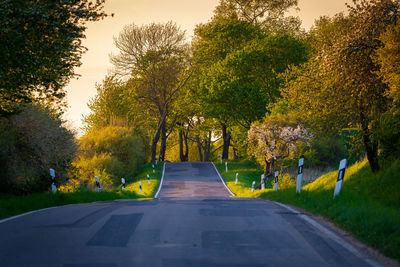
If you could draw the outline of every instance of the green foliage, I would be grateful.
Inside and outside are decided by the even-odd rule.
[[[218,162],[215,164],[221,175],[229,188],[235,195],[235,197],[258,197],[264,192],[273,188],[274,184],[274,179],[272,178],[269,179],[265,190],[256,190],[253,192],[251,192],[252,182],[255,181],[257,186],[260,182],[261,176],[264,172],[261,166],[254,161],[250,160],[241,160],[237,161],[233,160],[228,160],[228,172],[225,171],[225,163],[221,164]],[[289,174],[285,173],[279,175],[279,189],[283,189],[295,186],[294,185],[294,181]],[[238,173],[238,184],[235,183],[236,173]]]
[[[223,60],[231,52],[239,49],[245,46],[248,42],[265,37],[265,36],[259,27],[252,25],[251,23],[233,18],[222,18],[220,19],[215,19],[206,24],[199,24],[194,31],[195,36],[192,45],[195,62],[201,66],[206,67],[213,64],[217,61]]]
[[[356,0],[353,5],[349,6],[349,16],[339,15],[332,19],[322,17],[311,33],[311,42],[315,40],[317,45],[313,46],[315,50],[315,55],[310,61],[298,68],[293,68],[288,72],[286,85],[282,92],[291,105],[303,112],[304,116],[314,127],[314,132],[318,131],[321,135],[334,133],[348,127],[360,129],[359,139],[362,143],[373,171],[379,170],[378,157],[378,144],[376,135],[380,119],[383,113],[390,109],[390,104],[385,94],[387,86],[378,75],[380,67],[374,60],[374,56],[377,50],[383,45],[379,38],[386,28],[395,23],[397,19],[396,12],[400,11],[400,5],[398,1],[368,0]],[[326,35],[332,31],[331,37]]]
[[[290,64],[297,65],[307,60],[307,46],[299,40],[289,35],[281,34],[250,42],[242,49],[239,49],[228,54],[225,59],[214,64],[206,73],[202,85],[202,90],[201,95],[204,108],[209,115],[231,124],[238,124],[243,126],[248,129],[253,122],[262,118],[265,114],[267,105],[276,101],[279,96],[279,87],[282,81],[278,78],[279,73],[283,73]]]
[[[400,24],[396,23],[387,27],[386,31],[381,34],[380,39],[383,44],[376,52],[375,62],[381,66],[378,73],[382,78],[389,86],[389,87],[386,93],[394,102],[399,108],[400,102],[400,69],[399,65],[400,59]]]
[[[129,178],[126,180],[127,185],[126,190],[134,193],[138,196],[142,198],[153,198],[156,193],[159,187],[161,179],[163,167],[163,164],[160,163],[155,166],[155,173],[153,174],[152,164],[148,163],[140,167],[135,177]],[[142,188],[142,192],[140,192],[139,186],[139,182],[141,182]],[[150,185],[148,182],[147,175],[151,176],[150,177]]]
[[[88,106],[92,112],[89,115],[84,117],[83,121],[84,125],[84,129],[87,133],[90,129],[103,127],[111,125],[115,125],[122,124],[119,126],[125,126],[128,124],[127,117],[130,107],[134,104],[129,94],[129,90],[125,87],[127,86],[113,76],[109,77],[106,77],[102,83],[97,85],[97,94],[89,101]]]
[[[390,110],[384,114],[381,118],[377,132],[376,136],[380,144],[381,154],[384,161],[391,162],[393,159],[400,158],[400,113],[394,113]]]
[[[73,164],[76,169],[76,177],[83,181],[83,185],[95,185],[94,176],[99,176],[102,186],[109,187],[120,184],[120,179],[130,177],[134,175],[138,169],[144,162],[146,158],[143,141],[133,133],[131,128],[118,126],[109,126],[94,131],[94,129],[79,139],[80,153],[78,157],[74,160]]]
[[[285,16],[288,11],[297,7],[298,1],[296,0],[220,0],[218,5],[215,10],[215,18],[236,18],[256,25],[260,25],[267,33],[288,32],[294,33],[300,32],[301,21],[298,18],[290,16]]]
[[[6,119],[4,118],[0,120],[0,134],[1,138],[0,145],[0,164],[2,171],[0,175],[0,191],[11,193],[28,193],[44,191],[50,187],[50,182],[49,169],[53,168],[56,172],[57,185],[64,183],[68,178],[68,169],[73,158],[76,152],[76,147],[73,134],[68,130],[62,126],[62,121],[57,117],[51,115],[50,111],[39,105],[30,104],[19,108],[21,112]]]
[[[0,8],[0,115],[15,111],[16,103],[41,100],[47,103],[57,104],[66,95],[62,88],[66,85],[71,77],[75,76],[74,68],[81,64],[80,59],[86,48],[82,46],[81,39],[85,37],[85,22],[98,20],[107,16],[102,10],[105,0],[94,1],[82,0],[35,1],[31,0],[2,0]]]
[[[153,197],[157,190],[161,179],[163,165],[159,164],[155,167],[156,173],[152,174],[152,168],[151,164],[146,164],[141,167],[135,177],[126,178],[126,190],[123,192],[121,185],[113,188],[109,191],[102,190],[100,193],[84,188],[80,188],[77,190],[73,190],[62,192],[58,191],[57,194],[43,193],[36,193],[25,196],[5,195],[0,194],[0,219],[39,209],[70,204],[115,200],[120,199],[128,199],[149,198]],[[140,194],[138,183],[140,180],[142,183],[143,192]],[[148,184],[147,179],[147,174],[150,174],[151,180],[151,184]],[[58,187],[60,190],[62,187]]]

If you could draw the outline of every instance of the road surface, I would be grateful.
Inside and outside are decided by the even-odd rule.
[[[130,200],[71,205],[43,210],[0,223],[0,266],[51,266],[74,267],[160,266],[209,266],[214,267],[227,266],[232,267],[257,266],[363,266],[380,265],[347,243],[341,243],[340,234],[328,232],[304,219],[304,215],[267,200],[232,198],[211,163],[167,163],[162,187],[157,199],[140,201]]]

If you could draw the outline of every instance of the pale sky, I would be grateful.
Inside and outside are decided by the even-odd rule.
[[[196,24],[207,22],[213,15],[213,11],[219,0],[107,0],[105,6],[106,13],[114,13],[114,17],[109,17],[101,21],[93,22],[87,24],[86,37],[83,41],[83,45],[87,47],[88,51],[82,57],[82,65],[75,71],[82,76],[70,82],[66,89],[69,108],[65,116],[72,126],[77,129],[82,126],[82,115],[87,115],[91,112],[87,106],[88,101],[96,94],[95,83],[101,83],[105,76],[112,67],[112,65],[109,60],[109,54],[118,52],[113,43],[113,37],[118,35],[125,25],[133,23],[140,25],[155,22],[160,22],[175,21],[187,34],[189,40],[193,34],[193,30]],[[300,17],[303,22],[303,27],[309,30],[315,19],[322,15],[332,15],[346,10],[345,3],[352,0],[299,0],[299,5],[300,11],[293,14]]]

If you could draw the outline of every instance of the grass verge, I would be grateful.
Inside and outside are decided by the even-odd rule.
[[[5,195],[0,195],[0,219],[2,219],[35,210],[57,206],[60,206],[70,204],[87,203],[101,201],[108,201],[120,199],[128,199],[151,198],[153,197],[158,188],[162,172],[162,164],[158,164],[155,169],[155,175],[153,173],[151,164],[146,164],[141,168],[136,176],[131,178],[126,179],[127,186],[125,191],[122,191],[122,186],[117,187],[109,191],[96,192],[84,189],[74,192],[70,192],[66,193],[60,192],[56,194],[47,193],[38,193],[25,196]],[[139,189],[139,180],[142,184],[142,194]],[[147,173],[151,177],[149,185],[147,179],[147,178]]]
[[[300,194],[295,193],[294,181],[286,181],[283,185],[279,184],[279,190],[275,193],[270,180],[266,190],[257,190],[253,193],[248,193],[252,182],[257,176],[259,182],[262,169],[252,162],[246,161],[228,162],[229,171],[225,172],[224,166],[217,164],[221,174],[232,191],[239,197],[259,197],[293,205],[328,218],[341,228],[351,233],[361,241],[378,250],[389,257],[400,260],[400,161],[394,162],[392,166],[377,173],[371,173],[368,162],[364,160],[351,166],[346,169],[343,187],[339,196],[333,199],[333,194],[338,171],[334,171],[323,175],[313,182],[303,186]],[[235,173],[239,173],[240,184],[234,185]],[[304,172],[308,171],[305,167]]]

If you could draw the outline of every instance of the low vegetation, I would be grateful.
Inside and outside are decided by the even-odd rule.
[[[109,191],[103,190],[100,193],[96,192],[94,187],[82,188],[73,192],[67,192],[66,187],[59,188],[65,192],[59,192],[56,194],[52,194],[48,192],[44,193],[38,193],[22,196],[0,194],[0,219],[39,209],[70,204],[85,203],[101,201],[109,201],[119,199],[140,199],[153,197],[158,188],[162,173],[162,163],[155,167],[155,175],[153,173],[151,164],[146,164],[141,168],[136,176],[126,178],[126,190],[122,191],[122,185],[116,186]],[[151,184],[148,184],[147,178],[147,174],[149,174]],[[142,194],[139,189],[139,180],[142,185]]]
[[[328,218],[341,228],[348,231],[363,242],[377,249],[384,254],[393,258],[400,259],[400,179],[400,161],[396,161],[389,167],[373,174],[366,159],[347,167],[342,192],[334,199],[333,194],[337,177],[338,171],[330,172],[303,186],[300,194],[296,194],[294,180],[287,179],[288,175],[280,176],[279,188],[276,193],[272,188],[271,178],[265,190],[257,190],[251,194],[251,184],[253,180],[259,181],[263,169],[249,161],[228,162],[230,170],[225,174],[224,166],[219,164],[219,171],[232,191],[239,197],[260,197],[296,206]],[[234,185],[235,173],[239,173],[239,185]],[[303,173],[307,172],[306,165]]]

